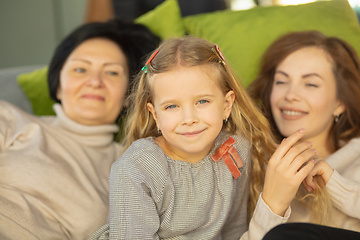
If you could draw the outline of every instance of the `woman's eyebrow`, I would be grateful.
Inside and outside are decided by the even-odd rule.
[[[69,60],[74,61],[79,61],[84,62],[90,64],[91,62],[87,60],[79,58],[73,58]]]
[[[75,61],[79,61],[89,64],[91,64],[91,61],[85,59],[79,58],[74,58],[70,60]],[[120,62],[106,62],[105,61],[104,66],[109,65],[117,65],[122,66],[124,65]]]
[[[118,62],[108,62],[104,64],[105,66],[110,65],[118,65],[122,67],[124,65],[122,63]]]
[[[308,73],[310,74],[305,74],[301,77],[303,78],[307,78],[313,76],[315,76],[321,79],[323,79],[323,77],[316,73]]]
[[[276,74],[279,73],[277,74],[282,74],[286,76],[287,77],[289,77],[288,74],[285,73],[285,72],[278,70],[274,73]]]

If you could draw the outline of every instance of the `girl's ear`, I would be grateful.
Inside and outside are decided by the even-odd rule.
[[[229,117],[232,109],[233,104],[235,100],[235,93],[231,90],[227,92],[225,96],[224,109],[224,119]]]
[[[157,125],[157,117],[156,112],[152,103],[148,102],[147,105],[148,110],[150,111],[153,117],[156,122]]]

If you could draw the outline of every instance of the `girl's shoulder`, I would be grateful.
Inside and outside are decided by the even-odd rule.
[[[232,135],[232,136],[236,141],[235,146],[236,144],[236,147],[242,150],[249,150],[250,148],[250,143],[249,141],[245,136],[241,135]]]
[[[157,144],[155,141],[154,137],[149,137],[145,138],[142,138],[137,140],[133,142],[130,146],[124,153],[124,155],[130,155],[149,154],[155,154],[161,149]]]
[[[139,139],[133,142],[130,146],[120,157],[114,164],[119,164],[124,165],[128,167],[134,167],[142,170],[147,172],[151,171],[162,172],[168,168],[167,159],[161,148],[157,144],[154,139],[154,137],[149,137],[145,138]]]

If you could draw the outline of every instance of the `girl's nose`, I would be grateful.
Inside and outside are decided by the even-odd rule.
[[[191,125],[198,122],[198,115],[194,107],[183,107],[183,124],[190,125]]]

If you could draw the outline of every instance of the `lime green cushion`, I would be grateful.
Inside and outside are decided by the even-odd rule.
[[[162,39],[166,39],[172,37],[180,37],[185,35],[185,31],[182,19],[181,12],[177,0],[167,0],[160,4],[154,9],[136,19],[135,22],[147,26],[151,31]]]
[[[32,108],[35,115],[53,115],[55,114],[51,106],[56,102],[50,99],[47,78],[47,74],[48,68],[46,67],[41,69],[36,70],[29,73],[20,74],[17,79],[18,83],[31,103]]]
[[[242,82],[245,87],[257,76],[260,59],[267,47],[277,38],[282,35],[291,31],[314,30],[318,30],[327,35],[337,36],[344,39],[357,49],[358,54],[360,54],[360,28],[356,15],[346,0],[332,0],[292,6],[282,6],[260,7],[247,10],[237,11],[220,11],[211,13],[188,16],[184,18],[185,27],[189,34],[207,39],[211,42],[218,44],[221,50],[237,74],[241,76]]]

